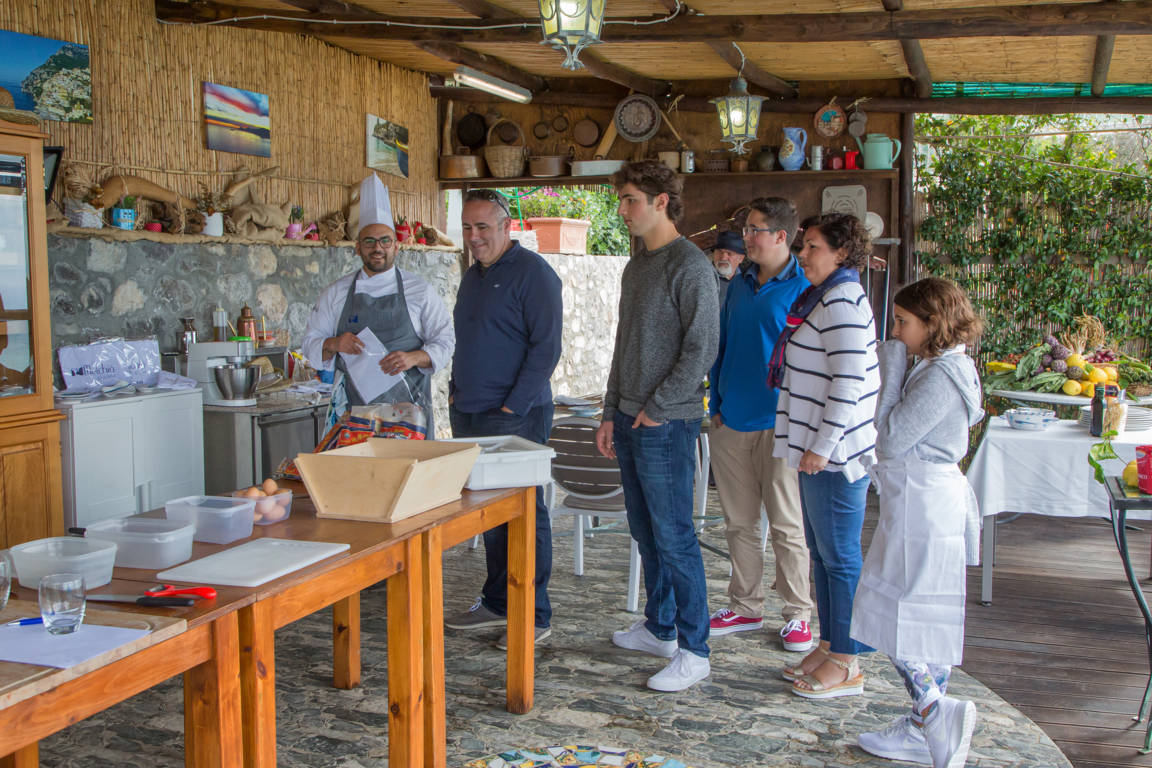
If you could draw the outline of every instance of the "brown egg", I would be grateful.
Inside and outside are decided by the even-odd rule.
[[[262,485],[262,490],[269,496],[276,494],[279,490],[276,482],[271,478],[267,478]]]
[[[266,495],[259,487],[254,486],[244,491],[242,495],[247,498],[253,498],[262,497]]]
[[[255,507],[255,513],[261,515],[266,519],[275,514],[278,509],[278,505],[276,504],[275,500],[267,498],[262,498],[257,501]]]
[[[258,512],[254,511],[253,516],[253,523],[260,523],[263,519],[263,515]]]
[[[280,492],[275,497],[277,504],[286,508],[291,504],[292,498],[292,492]]]
[[[264,522],[275,522],[283,519],[287,516],[287,512],[286,508],[274,503],[273,502],[272,511],[264,513]]]

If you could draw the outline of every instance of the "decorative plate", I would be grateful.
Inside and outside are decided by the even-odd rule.
[[[814,128],[817,134],[825,138],[833,138],[839,136],[845,129],[847,120],[845,113],[833,100],[818,110],[813,119]]]
[[[826,186],[822,191],[822,202],[821,213],[827,213],[831,212],[851,214],[864,223],[867,210],[867,191],[863,185]]]
[[[655,100],[644,94],[631,94],[620,101],[615,110],[614,121],[619,135],[626,140],[633,142],[646,141],[656,134],[661,124],[661,112]]]

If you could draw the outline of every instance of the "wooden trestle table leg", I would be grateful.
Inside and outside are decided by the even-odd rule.
[[[421,593],[424,579],[422,536],[413,536],[404,543],[404,569],[387,580],[389,733],[389,768],[424,768],[424,733],[423,610]]]
[[[26,746],[8,755],[0,757],[0,768],[39,768],[39,757],[38,742]]]
[[[442,559],[443,543],[441,529],[432,528],[421,536],[424,560],[423,591],[424,619],[423,625],[424,669],[424,765],[428,768],[446,768],[446,716],[444,650],[444,615]]]
[[[523,496],[524,512],[508,522],[508,559],[507,614],[508,648],[507,673],[507,711],[523,715],[531,710],[534,702],[534,609],[535,605],[534,586],[536,521],[535,488],[528,488]]]
[[[250,768],[276,768],[275,658],[274,649],[274,625],[271,606],[265,601],[259,601],[239,610],[240,664],[240,677],[243,725],[244,765]]]
[[[356,593],[333,604],[333,637],[334,659],[333,686],[340,689],[351,689],[361,684],[361,643],[360,594]]]
[[[243,760],[242,718],[240,702],[239,638],[237,613],[229,613],[212,622],[211,629],[213,648],[213,658],[184,673],[185,741],[185,764],[191,768],[228,768],[241,765]]]

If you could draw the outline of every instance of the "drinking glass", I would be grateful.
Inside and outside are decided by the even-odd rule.
[[[68,634],[76,631],[83,620],[85,609],[85,587],[82,575],[75,573],[61,573],[44,576],[39,584],[39,604],[44,624],[50,634]]]
[[[13,564],[8,554],[7,550],[0,550],[0,611],[3,611],[6,606],[8,600],[11,587],[11,583],[14,573]]]

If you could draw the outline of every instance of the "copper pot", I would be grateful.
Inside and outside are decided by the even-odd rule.
[[[483,158],[479,155],[441,155],[439,161],[439,176],[443,179],[479,178],[484,175],[484,169]]]
[[[529,174],[534,177],[554,177],[564,175],[567,157],[562,155],[556,155],[554,156],[537,156],[529,158]]]

